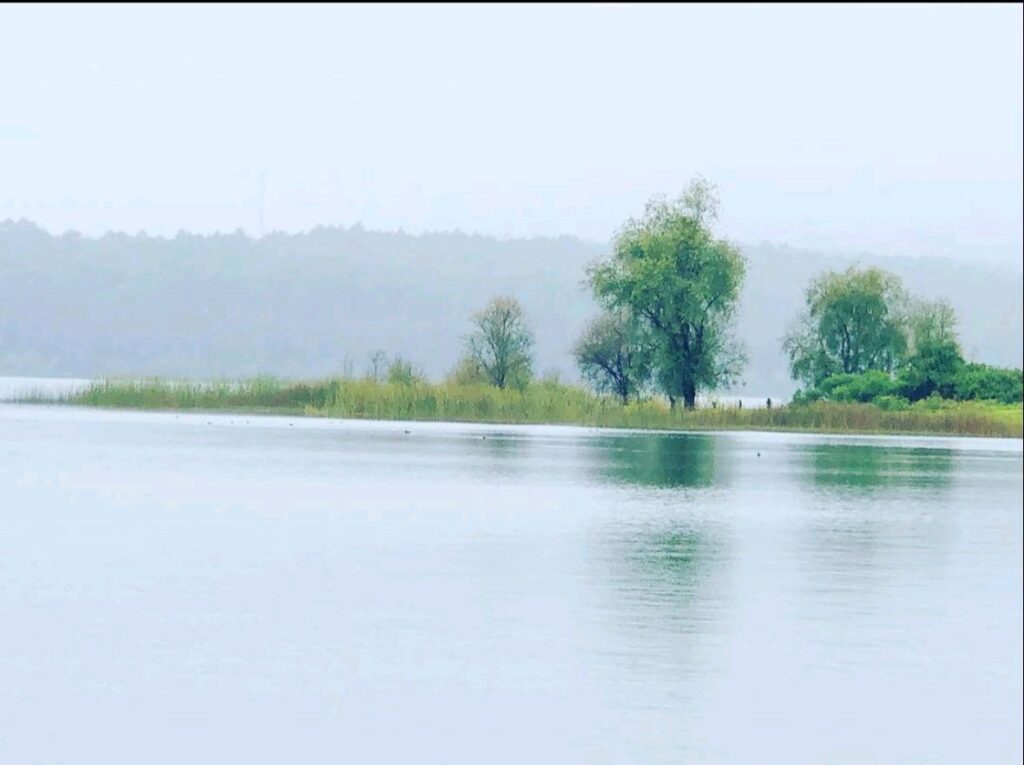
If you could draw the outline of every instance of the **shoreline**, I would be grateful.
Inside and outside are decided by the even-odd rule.
[[[25,399],[0,402],[15,406],[38,406],[107,411],[147,412],[160,414],[225,415],[245,415],[279,418],[294,418],[361,422],[428,423],[460,425],[535,427],[577,427],[612,432],[616,431],[657,434],[771,433],[800,435],[932,438],[954,438],[1022,440],[1022,434],[960,431],[950,429],[874,428],[843,428],[789,425],[782,423],[759,424],[748,422],[684,423],[672,424],[622,424],[614,425],[567,419],[518,419],[440,418],[409,416],[391,416],[362,413],[333,414],[329,412],[285,407],[193,407],[102,404],[70,400]],[[771,411],[782,412],[788,407],[781,406]]]
[[[694,432],[735,431],[871,435],[1021,437],[1024,423],[1021,404],[928,400],[897,409],[866,403],[820,401],[779,405],[769,409],[722,405],[692,409],[671,408],[666,401],[653,396],[623,404],[619,399],[597,394],[580,387],[551,381],[531,383],[520,389],[501,389],[484,384],[434,383],[423,380],[399,382],[337,377],[324,379],[287,381],[273,378],[208,382],[146,378],[112,378],[64,390],[26,388],[7,397],[10,402],[67,405],[143,411],[196,412],[392,421],[474,423],[494,425],[569,425],[637,431]]]

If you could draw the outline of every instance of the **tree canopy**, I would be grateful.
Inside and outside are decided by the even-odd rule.
[[[729,332],[745,274],[745,261],[739,250],[723,239],[715,238],[709,226],[717,214],[718,202],[714,187],[698,177],[676,201],[657,197],[649,201],[642,216],[628,221],[615,239],[611,257],[590,267],[589,280],[596,297],[609,309],[630,312],[650,333],[654,349],[654,364],[657,382],[672,404],[681,398],[688,409],[694,406],[697,392],[732,383],[740,372],[746,356]]]
[[[942,345],[951,345],[960,348],[957,333],[957,316],[951,304],[945,299],[929,300],[916,299],[910,301],[907,316],[908,350],[911,354],[918,353],[927,348]]]
[[[631,397],[638,396],[649,378],[651,370],[651,351],[649,337],[635,317],[623,311],[604,314],[591,321],[575,345],[574,354],[582,375],[596,390],[616,394],[625,405]]]
[[[534,341],[532,332],[526,322],[522,306],[513,298],[499,295],[473,317],[474,332],[466,338],[467,357],[482,370],[491,384],[499,388],[525,386],[531,378],[533,361],[531,351]]]
[[[899,374],[900,394],[911,401],[920,400],[936,393],[945,398],[953,398],[957,395],[955,382],[964,363],[956,329],[957,319],[952,306],[945,300],[913,300],[907,315],[907,354]]]
[[[834,374],[857,374],[872,370],[889,372],[897,367],[907,348],[906,311],[906,296],[899,278],[878,268],[861,269],[851,267],[842,272],[829,271],[813,279],[806,292],[805,301],[806,307],[795,328],[786,336],[783,346],[789,357],[792,376],[810,386],[816,386]]]

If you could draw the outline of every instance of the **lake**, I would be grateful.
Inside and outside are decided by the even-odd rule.
[[[835,437],[774,434],[651,434],[573,428],[363,422],[228,415],[144,413],[0,404],[0,758],[1,763],[640,763],[1019,763],[1022,747],[1022,449],[1020,440]]]

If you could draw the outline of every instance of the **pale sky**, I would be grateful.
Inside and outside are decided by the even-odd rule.
[[[950,255],[1020,262],[1022,245],[1022,6],[448,6],[289,6],[0,6],[0,218],[29,218],[55,233],[71,228],[93,235],[112,229],[172,236],[177,230],[260,232],[259,176],[265,170],[265,230],[303,231],[319,224],[420,231],[459,229],[503,236],[570,234],[602,242],[653,193],[677,194],[696,172],[719,184],[722,200],[721,232],[740,242],[771,241],[832,251]]]

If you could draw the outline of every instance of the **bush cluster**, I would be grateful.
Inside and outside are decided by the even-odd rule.
[[[999,368],[984,364],[960,362],[948,370],[925,369],[922,365],[910,365],[895,374],[874,370],[861,373],[831,375],[814,388],[799,392],[794,398],[794,403],[821,401],[872,403],[893,412],[917,402],[932,401],[986,401],[1008,404],[1021,403],[1024,390],[1024,375],[1020,369]]]

